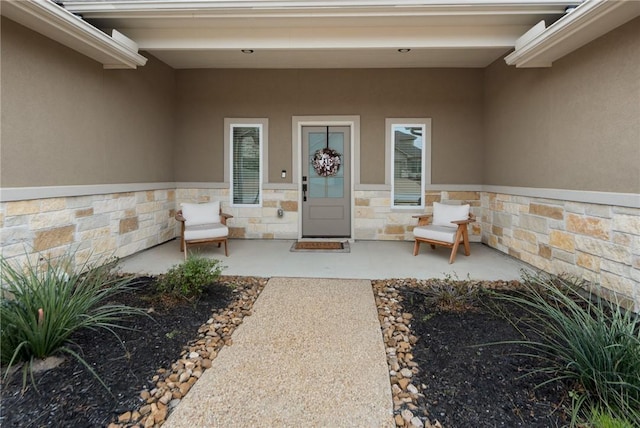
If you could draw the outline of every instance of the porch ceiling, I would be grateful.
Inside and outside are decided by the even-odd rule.
[[[140,49],[148,52],[175,68],[336,68],[485,67],[513,48],[517,39],[542,19],[549,24],[564,16],[566,6],[579,4],[580,0],[491,0],[314,0],[300,1],[242,0],[238,1],[202,0],[189,1],[157,0],[136,1],[132,0],[92,1],[65,0],[64,7],[101,29],[116,29],[137,43]],[[398,49],[411,49],[402,54]],[[241,50],[253,50],[249,55]]]

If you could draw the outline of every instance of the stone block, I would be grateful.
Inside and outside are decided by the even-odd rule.
[[[469,201],[474,201],[480,199],[480,193],[473,191],[448,191],[448,198],[452,200]]]
[[[636,287],[634,281],[629,278],[626,278],[611,272],[606,271],[602,271],[600,276],[601,280],[601,285],[606,288],[620,294],[630,297],[634,295],[634,291]],[[636,306],[637,304],[640,302],[636,302]]]
[[[3,250],[6,245],[18,243],[24,243],[28,242],[33,238],[33,234],[28,227],[23,225],[23,226],[3,228],[1,232]]]
[[[369,206],[369,199],[365,198],[356,198],[355,201],[355,205],[356,207],[361,206]]]
[[[503,228],[498,226],[492,225],[491,228],[492,234],[498,236],[503,236]]]
[[[566,230],[572,232],[605,240],[608,240],[610,236],[610,220],[593,217],[583,217],[573,214],[568,214],[566,221]]]
[[[538,233],[547,233],[548,229],[548,222],[547,218],[538,216],[524,214],[519,216],[518,226],[523,229]]]
[[[578,252],[576,262],[577,265],[594,272],[600,272],[600,268],[601,258],[592,255],[587,253]]]
[[[549,260],[552,258],[552,248],[545,244],[538,244],[538,254],[539,256]]]
[[[282,200],[280,204],[281,208],[285,211],[296,212],[298,211],[298,202],[293,200]]]
[[[640,235],[640,215],[636,216],[618,214],[613,217],[613,222],[612,229],[616,231],[627,233],[635,235]]]
[[[364,219],[366,218],[371,219],[376,218],[376,212],[373,208],[363,207],[356,207],[355,209],[355,213],[356,219]]]
[[[35,214],[41,211],[40,207],[41,205],[40,200],[26,200],[22,201],[15,201],[7,202],[5,206],[5,215],[8,217],[13,216]]]
[[[76,220],[76,223],[78,231],[83,231],[110,226],[110,218],[108,214],[101,214],[99,215],[95,215],[88,217],[81,218]]]
[[[75,227],[72,225],[68,225],[46,230],[39,231],[35,233],[34,244],[34,251],[38,252],[57,247],[70,244],[74,242],[74,237]]]
[[[536,234],[533,233],[525,230],[519,229],[514,229],[513,231],[513,235],[514,239],[525,241],[532,244],[537,244],[537,238]]]
[[[404,235],[405,231],[405,229],[404,225],[399,225],[389,224],[385,226],[384,230],[384,234],[389,235]]]
[[[93,215],[95,213],[94,212],[93,208],[82,208],[84,209],[79,209],[75,211],[75,217],[78,218],[88,217]]]
[[[377,234],[377,229],[363,228],[356,228],[354,232],[355,234],[355,239],[372,240],[376,238]]]
[[[278,206],[278,201],[274,200],[263,200],[263,208],[277,208]]]
[[[556,248],[572,253],[575,252],[576,246],[575,239],[573,235],[564,232],[553,230],[549,234],[549,245]]]
[[[243,227],[229,227],[229,237],[232,238],[245,238],[246,234],[246,229]]]
[[[46,199],[42,199],[41,202],[40,212],[57,211],[66,209],[66,198],[48,198]]]
[[[125,218],[120,220],[119,225],[119,233],[122,235],[139,229],[138,217],[128,217],[130,218]]]
[[[441,202],[442,198],[440,193],[436,193],[438,194],[426,194],[425,197],[425,206],[432,206],[434,202]]]
[[[55,226],[63,224],[68,224],[72,222],[72,212],[68,210],[64,210],[62,211],[53,211],[34,215],[29,217],[29,226],[32,230],[45,229]]]
[[[378,197],[376,198],[371,198],[370,201],[370,206],[375,207],[390,207],[390,199],[388,198],[382,198]]]
[[[631,266],[629,265],[605,259],[601,259],[601,265],[600,263],[601,270],[621,276],[627,278],[631,278]]]
[[[508,228],[507,229],[512,227],[512,216],[506,213],[494,212],[493,215],[493,224],[500,227],[504,228]]]
[[[529,213],[532,214],[559,220],[564,218],[564,211],[562,207],[545,205],[532,203],[529,206]]]

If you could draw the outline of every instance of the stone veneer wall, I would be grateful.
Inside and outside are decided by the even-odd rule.
[[[603,286],[606,293],[613,293],[628,307],[633,308],[635,312],[640,311],[640,209],[520,196],[482,192],[482,241],[490,246],[552,274],[567,273]]]
[[[423,213],[432,214],[434,201],[456,204],[470,204],[472,213],[477,217],[478,221],[469,225],[469,237],[471,242],[480,242],[481,228],[479,220],[481,216],[481,193],[470,191],[426,191],[425,196],[425,210],[419,210],[411,209],[407,210],[399,209],[391,209],[390,204],[391,191],[387,190],[357,190],[355,194],[355,207],[356,211],[355,220],[355,239],[372,240],[413,240],[412,230],[417,224],[417,219],[411,217]]]
[[[90,256],[94,259],[113,256],[124,257],[174,238],[176,229],[174,217],[175,211],[175,189],[159,190],[26,200],[4,202],[0,204],[0,224],[2,239],[2,255],[6,258],[24,258],[27,253],[35,252],[52,257],[57,256],[69,250],[77,250],[76,255],[77,262],[81,263],[87,260]]]
[[[2,202],[0,206],[0,218],[2,253],[5,258],[23,258],[27,250],[56,256],[74,247],[81,262],[91,255],[95,257],[112,256],[124,257],[172,239],[179,235],[179,227],[173,216],[180,202],[204,202],[221,199],[224,211],[234,216],[229,223],[231,237],[243,239],[295,239],[299,236],[298,191],[289,189],[264,189],[262,207],[240,208],[229,206],[229,189],[172,189]],[[568,273],[601,285],[624,301],[625,305],[640,312],[640,209],[476,191],[427,191],[425,213],[431,213],[432,202],[469,203],[478,221],[470,225],[470,240],[482,242],[544,271],[555,274]],[[412,231],[417,219],[411,218],[421,210],[391,210],[389,190],[356,190],[355,195],[355,240],[412,240]],[[284,211],[283,217],[277,217],[278,208]]]
[[[200,203],[220,199],[223,212],[233,215],[227,224],[230,230],[230,237],[244,239],[298,239],[298,190],[263,190],[263,200],[262,207],[231,207],[229,201],[229,189],[211,189],[193,188],[191,189],[177,189],[177,199],[179,203],[186,202],[192,203],[196,202]],[[278,209],[283,209],[284,217],[278,217],[277,213]]]

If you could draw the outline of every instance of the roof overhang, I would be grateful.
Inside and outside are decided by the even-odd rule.
[[[99,28],[115,28],[136,42],[140,47],[175,68],[264,68],[485,67],[512,49],[516,40],[534,24],[542,19],[553,22],[563,16],[567,5],[578,5],[580,0],[314,0],[299,1],[245,0],[230,1],[194,0],[190,1],[158,0],[133,1],[129,0],[97,1],[65,0],[64,6]]]
[[[517,41],[515,51],[505,58],[507,64],[522,68],[539,67],[550,67],[554,61],[579,48],[621,25],[640,15],[640,1],[634,0],[620,1],[588,0],[548,27],[541,21]]]
[[[56,4],[47,0],[8,0],[2,1],[0,12],[4,16],[46,36],[103,64],[104,68],[129,69],[146,64],[147,59],[138,53],[136,44],[125,36],[114,30],[110,36]]]

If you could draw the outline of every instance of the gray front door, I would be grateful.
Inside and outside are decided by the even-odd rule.
[[[349,169],[350,161],[350,126],[303,126],[302,131],[302,185],[303,191],[302,214],[302,237],[350,237],[351,229],[350,221],[351,217],[350,173]],[[334,149],[333,155],[339,159],[340,164],[338,168],[329,168],[335,159],[324,157],[324,165],[330,166],[324,170],[320,169],[320,174],[314,166],[314,160],[322,157],[323,149]],[[323,163],[315,162],[316,167]]]

